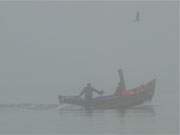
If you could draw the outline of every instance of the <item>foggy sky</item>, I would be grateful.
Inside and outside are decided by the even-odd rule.
[[[165,91],[172,86],[178,89],[178,7],[176,2],[140,2],[98,3],[94,2],[90,3],[81,2],[71,3],[56,2],[52,3],[44,2],[20,2],[12,3],[0,2],[0,95],[0,103],[26,102],[45,103],[57,103],[57,94],[77,94],[87,82],[91,82],[96,88],[101,89],[108,93],[113,93],[116,86],[119,80],[117,70],[123,68],[128,87],[130,88],[154,78],[159,78],[159,84],[166,84]],[[133,21],[138,10],[140,13],[140,23],[134,23]]]

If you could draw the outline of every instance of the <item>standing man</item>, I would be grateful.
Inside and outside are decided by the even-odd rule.
[[[119,95],[123,94],[121,93],[126,90],[125,80],[124,79],[123,70],[121,69],[119,70],[118,71],[119,76],[120,80],[120,83],[119,81],[118,86],[116,90],[115,95],[121,96]]]

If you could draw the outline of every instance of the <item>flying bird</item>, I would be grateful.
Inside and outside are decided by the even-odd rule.
[[[140,13],[141,12],[137,11],[135,20],[133,21],[135,22],[139,22],[140,20]]]

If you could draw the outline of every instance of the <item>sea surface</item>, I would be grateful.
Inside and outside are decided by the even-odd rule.
[[[178,121],[175,117],[176,113],[174,112],[170,113],[162,109],[160,105],[156,105],[148,104],[135,107],[125,110],[99,110],[90,112],[86,111],[82,108],[75,106],[68,105],[48,104],[26,104],[5,104],[0,106],[0,133],[19,134],[81,134],[141,134],[145,135],[148,134],[167,134],[169,135],[174,134],[178,134]]]
[[[69,105],[61,105],[57,103],[51,104],[22,103],[16,104],[0,104],[0,134],[59,134],[108,134],[135,135],[133,134],[141,135],[178,135],[179,120],[178,101],[178,90],[174,88],[175,89],[170,89],[171,85],[166,85],[166,87],[162,87],[160,80],[157,84],[155,91],[155,94],[151,102],[145,103],[144,105],[136,106],[132,108],[124,110],[104,110],[86,111],[82,108],[77,106]]]

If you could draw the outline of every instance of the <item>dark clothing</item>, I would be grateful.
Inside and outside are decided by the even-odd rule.
[[[116,90],[115,95],[119,95],[117,96],[121,95],[121,94],[125,89],[126,91],[126,87],[125,83],[122,69],[121,69],[117,72],[119,73],[120,81]]]
[[[93,101],[93,92],[96,92],[98,94],[103,94],[103,91],[99,91],[92,87],[90,86],[92,85],[87,85],[87,86],[83,88],[82,93],[81,91],[80,96],[84,95],[84,106],[86,110],[91,110],[93,107],[92,103],[93,103],[92,99]]]
[[[126,90],[121,86],[123,85],[119,85],[116,89],[115,95],[121,95],[122,91]]]
[[[80,96],[84,95],[85,97],[84,96],[85,100],[91,100],[93,97],[93,92],[97,92],[95,93],[101,94],[101,92],[90,86],[86,86],[86,88],[85,86],[83,90],[80,94]]]

